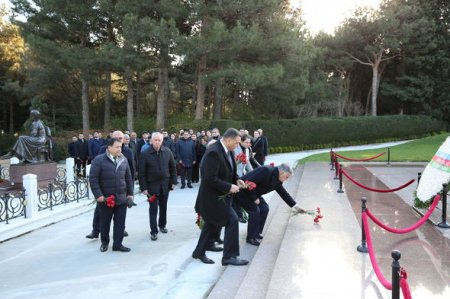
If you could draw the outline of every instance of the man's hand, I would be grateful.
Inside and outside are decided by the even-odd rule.
[[[128,197],[127,195],[127,199],[126,203],[128,208],[132,208],[131,207],[136,205],[133,200],[133,196],[131,195],[129,195]]]
[[[176,185],[174,184],[172,184],[170,190],[174,190],[176,187]]]
[[[238,190],[240,190],[238,186],[234,184],[232,184],[229,192],[232,193],[236,193],[240,191]]]
[[[104,202],[104,196],[101,196],[97,198],[97,202],[102,203],[100,202]]]
[[[306,213],[306,211],[304,209],[297,205],[296,204],[293,208],[299,213],[302,214]]]
[[[236,184],[238,187],[243,189],[243,187],[244,189],[246,185],[245,183],[242,179],[238,179],[236,182]]]
[[[142,193],[143,195],[147,196],[148,195],[148,191],[147,190],[143,190]]]
[[[260,204],[260,199],[257,199],[253,202],[258,205]]]

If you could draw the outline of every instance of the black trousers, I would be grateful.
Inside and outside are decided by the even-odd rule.
[[[231,205],[231,199],[226,199],[228,212],[229,212],[229,220],[225,226],[223,254],[223,258],[227,258],[239,256],[239,225],[238,218],[234,210]],[[206,222],[201,232],[198,243],[192,255],[193,257],[197,258],[205,255],[206,248],[210,245],[210,242],[213,236],[216,236],[218,231],[220,230],[220,226],[215,225],[211,223]]]
[[[114,219],[113,234],[113,247],[118,247],[122,245],[124,235],[125,223],[127,209],[127,205],[123,204],[116,206],[112,208],[107,207],[106,204],[98,204],[100,213],[100,230],[101,240],[102,244],[109,244],[110,239],[109,235],[111,223],[112,219]]]
[[[260,204],[256,206],[256,209],[252,209],[246,210],[248,214],[247,239],[256,238],[262,233],[265,224],[269,211],[269,207],[265,200],[260,196]]]
[[[162,228],[166,226],[167,222],[167,212],[168,194],[162,194],[160,193],[157,200],[152,203],[149,203],[149,218],[151,233],[158,233],[158,227]],[[158,211],[158,207],[159,209],[159,218],[157,222]]]

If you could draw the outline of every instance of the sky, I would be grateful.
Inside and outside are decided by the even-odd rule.
[[[356,7],[362,6],[366,6],[375,8],[379,6],[380,0],[290,0],[293,7],[298,8],[300,7],[303,11],[303,17],[307,26],[313,34],[320,31],[324,31],[331,34],[338,25],[347,17],[351,16]]]
[[[306,25],[313,34],[322,30],[328,33],[333,33],[334,29],[347,17],[351,15],[355,8],[359,6],[364,6],[377,7],[380,1],[381,0],[290,0],[293,7],[297,8],[301,7],[303,11],[303,15],[306,22]],[[5,4],[9,5],[9,0],[0,0],[0,4]]]

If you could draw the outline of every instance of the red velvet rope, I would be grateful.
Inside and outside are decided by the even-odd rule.
[[[375,156],[363,159],[358,159],[350,158],[337,154],[339,153],[334,152],[334,155],[343,159],[350,161],[368,161],[373,160],[385,154],[386,152],[381,153]]]
[[[346,171],[342,169],[342,173],[351,181],[355,184],[364,189],[375,192],[384,193],[394,192],[402,189],[408,186],[414,182],[416,180],[414,179],[413,179],[403,185],[393,189],[382,190],[378,189],[371,188],[364,185],[363,185],[352,178],[350,176]]]
[[[381,283],[386,289],[391,290],[392,288],[392,283],[387,280],[383,275],[377,263],[376,258],[374,252],[372,241],[369,228],[367,216],[366,212],[363,212],[362,215],[363,226],[365,233],[367,244],[370,260],[375,273],[378,279]]]
[[[427,212],[418,222],[411,226],[407,228],[399,229],[388,226],[383,223],[371,213],[369,209],[366,209],[367,216],[368,216],[379,226],[388,231],[392,233],[401,234],[407,233],[412,231],[416,229],[425,223],[431,215],[434,210],[436,207],[440,199],[440,195],[439,194],[435,196],[435,197],[432,204]]]
[[[400,287],[402,290],[402,292],[404,299],[412,299],[412,298],[408,282],[407,281],[407,275],[405,270],[403,269],[401,269],[400,274]]]

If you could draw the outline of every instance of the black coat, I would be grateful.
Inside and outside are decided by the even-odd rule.
[[[86,161],[89,155],[89,151],[88,142],[85,140],[82,141],[80,138],[75,144],[75,157],[80,159],[84,161]]]
[[[116,205],[126,204],[127,196],[133,196],[133,183],[130,170],[127,159],[123,156],[119,157],[117,162],[117,168],[111,159],[105,153],[96,157],[92,162],[89,177],[89,181],[92,192],[95,198],[99,198],[102,194],[105,198],[111,195],[115,195],[116,199],[115,198]]]
[[[254,158],[262,165],[265,159],[264,150],[265,145],[264,140],[262,137],[259,137],[252,141],[252,152],[254,152]]]
[[[244,207],[247,209],[252,210],[256,209],[256,205],[254,202],[255,200],[260,198],[265,194],[275,190],[286,203],[288,206],[293,207],[296,203],[295,201],[285,189],[279,179],[279,171],[277,167],[266,166],[262,166],[255,169],[247,173],[240,178],[244,181],[248,180],[256,184],[256,188],[250,191],[248,190],[243,190],[238,193],[236,197],[237,201]]]
[[[200,171],[202,179],[200,185],[196,205],[196,210],[203,218],[207,222],[219,226],[223,226],[229,221],[229,210],[224,200],[220,200],[218,196],[226,195],[231,188],[231,185],[235,183],[237,179],[236,170],[236,165],[233,151],[231,151],[234,172],[229,164],[226,153],[220,141],[219,141],[209,146],[203,157],[200,167]]]
[[[169,185],[173,184],[177,185],[176,164],[172,152],[162,145],[158,153],[152,146],[142,152],[139,158],[139,166],[138,177],[141,191],[147,190],[148,194],[160,194],[162,186],[163,194],[167,194],[169,191]]]

